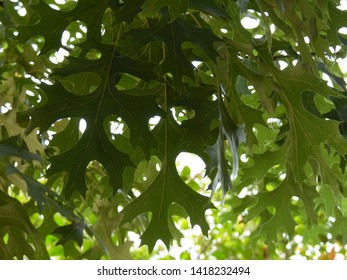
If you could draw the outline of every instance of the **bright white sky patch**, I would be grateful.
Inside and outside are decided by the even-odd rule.
[[[201,64],[203,63],[200,61],[192,61],[191,64],[192,62],[193,66],[197,68],[197,67]]]
[[[347,33],[347,27],[343,27],[341,28],[337,31],[341,34],[342,34],[346,35]]]
[[[80,129],[81,133],[84,133],[85,129],[86,131],[87,124],[85,120],[83,119],[81,119],[79,123],[79,131]]]
[[[249,17],[245,17],[241,20],[241,24],[242,24],[244,28],[249,29],[253,29],[259,26],[260,22],[257,20],[253,18]]]
[[[198,174],[203,170],[204,170],[206,166],[202,159],[196,155],[191,153],[183,152],[181,153],[180,153],[176,159],[176,163],[178,171],[180,172],[183,170],[184,166],[188,166],[190,168],[191,172],[191,176],[193,177]]]
[[[338,5],[337,7],[338,9],[343,10],[347,10],[347,0],[341,0],[340,3],[339,7]]]

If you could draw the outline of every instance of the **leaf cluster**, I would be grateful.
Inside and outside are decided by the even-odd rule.
[[[299,224],[315,225],[319,216],[338,217],[330,229],[336,238],[345,243],[346,158],[346,83],[338,65],[346,50],[346,40],[341,30],[347,26],[345,12],[337,8],[337,1],[320,1],[128,0],[86,0],[58,2],[51,0],[23,1],[19,2],[5,1],[1,11],[1,19],[4,23],[1,32],[0,189],[0,252],[3,258],[49,258],[44,238],[56,238],[56,244],[63,246],[66,258],[130,258],[127,232],[134,231],[141,233],[141,241],[151,252],[159,239],[169,248],[173,239],[181,239],[180,230],[175,223],[176,215],[188,220],[192,227],[197,224],[207,236],[209,228],[205,215],[206,210],[214,208],[212,199],[220,187],[222,203],[227,192],[231,192],[234,198],[229,201],[234,215],[247,221],[259,219],[254,236],[262,236],[270,249],[274,249],[281,235],[292,239]],[[210,180],[209,186],[192,186],[177,169],[176,160],[184,151],[200,157],[206,165],[205,174]],[[36,213],[42,216],[41,225],[35,226],[29,217]],[[244,23],[248,18],[257,23],[255,28],[247,27]],[[12,245],[14,240],[23,246],[19,251]],[[22,205],[17,198],[28,196],[28,200]]]

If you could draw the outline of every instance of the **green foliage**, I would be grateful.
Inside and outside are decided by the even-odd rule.
[[[203,245],[201,258],[207,258],[207,250],[215,258],[273,258],[282,252],[285,258],[296,252],[285,245],[300,234],[306,244],[327,235],[330,241],[346,244],[346,92],[345,75],[338,66],[346,54],[346,39],[342,28],[347,28],[346,13],[339,9],[337,1],[309,1],[145,0],[11,1],[1,1],[0,63],[0,258],[125,259],[143,257],[142,253],[132,253],[131,231],[141,235],[141,245],[147,245],[150,252],[157,252],[157,240],[162,240],[167,248],[180,239],[185,228],[197,225],[205,236],[210,236],[210,243],[202,237],[195,242]],[[183,151],[200,157],[206,165],[205,173],[208,183],[193,179],[188,167],[179,173],[176,161]],[[226,210],[212,222],[206,217],[216,212],[215,205]],[[255,27],[245,26],[246,19],[254,19]],[[229,234],[224,246],[218,236]],[[180,258],[190,258],[189,252],[182,252]],[[225,248],[235,248],[235,253],[228,253]]]

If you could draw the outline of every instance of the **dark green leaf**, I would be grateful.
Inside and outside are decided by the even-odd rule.
[[[80,247],[82,246],[83,242],[83,238],[84,224],[79,222],[76,222],[69,225],[64,226],[56,228],[53,233],[54,234],[61,235],[61,237],[57,243],[57,245],[64,244],[68,241],[71,240],[75,241]]]
[[[0,157],[11,157],[11,156],[25,159],[30,160],[42,161],[41,157],[39,155],[31,153],[18,144],[22,141],[20,136],[13,136],[5,140],[0,141]]]
[[[154,14],[160,10],[161,8],[166,7],[168,6],[170,10],[172,18],[172,20],[176,19],[179,16],[187,11],[189,4],[189,0],[178,0],[174,1],[164,0],[147,0],[142,6],[144,13],[149,14]]]
[[[215,1],[211,0],[190,0],[189,5],[190,8],[202,11],[209,14],[214,16],[223,18],[224,19],[228,19],[229,17],[225,11],[217,5]]]
[[[183,42],[192,42],[204,51],[213,62],[218,55],[218,54],[213,45],[214,42],[220,40],[210,30],[203,28],[199,28],[191,24],[180,19],[179,19],[167,24],[167,20],[164,16],[161,21],[155,24],[148,29],[142,29],[132,30],[124,35],[131,39],[129,46],[130,49],[136,49],[141,48],[152,42],[159,41],[163,42],[166,44],[168,52],[165,56],[163,61],[160,66],[160,76],[168,73],[172,73],[176,85],[182,85],[182,76],[193,78],[193,66],[186,56],[182,47]]]
[[[208,197],[199,194],[193,190],[183,182],[176,170],[175,161],[180,149],[181,140],[184,136],[177,125],[174,124],[174,120],[168,120],[162,121],[156,135],[161,140],[160,144],[160,148],[162,159],[162,168],[152,184],[137,198],[125,207],[122,212],[124,215],[122,224],[133,221],[138,215],[148,212],[152,212],[152,217],[148,226],[141,237],[142,243],[148,245],[150,251],[152,251],[157,240],[160,239],[169,247],[172,236],[169,225],[169,209],[172,204],[175,203],[183,207],[186,211],[190,219],[192,226],[197,225],[201,227],[202,232],[206,235],[209,228],[204,216],[205,211],[213,206]],[[170,141],[170,139],[175,139],[175,141]]]

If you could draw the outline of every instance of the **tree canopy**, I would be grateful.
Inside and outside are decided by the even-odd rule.
[[[347,14],[336,0],[293,1],[289,0],[98,0],[3,0],[0,5],[0,259],[50,259],[59,251],[64,259],[128,259],[132,257],[130,231],[140,234],[141,242],[151,253],[160,239],[167,248],[184,237],[183,228],[198,226],[204,236],[209,236],[214,247],[223,246],[211,226],[223,228],[224,239],[239,247],[240,254],[218,253],[214,258],[261,258],[242,250],[252,245],[235,243],[235,232],[251,240],[264,256],[275,257],[277,248],[300,235],[306,244],[330,241],[345,245],[347,240],[347,177],[346,173],[347,135],[347,111],[346,73],[341,65],[346,62],[347,38]],[[189,159],[181,163],[182,169],[178,168],[178,158],[188,153],[200,158],[206,168],[192,177]]]

